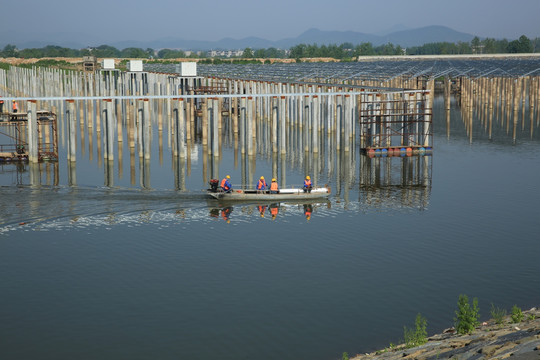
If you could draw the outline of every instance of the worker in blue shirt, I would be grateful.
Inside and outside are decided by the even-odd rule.
[[[222,180],[221,185],[221,189],[225,192],[230,193],[232,190],[232,185],[230,182],[230,176],[228,175]]]

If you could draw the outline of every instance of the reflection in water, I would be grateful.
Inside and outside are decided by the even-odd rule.
[[[500,139],[509,138],[514,144],[521,138],[535,139],[535,130],[540,124],[540,111],[538,107],[540,103],[540,97],[537,89],[538,79],[520,77],[516,79],[495,77],[491,78],[472,79],[466,78],[461,79],[461,92],[457,94],[455,98],[450,98],[449,93],[445,93],[446,127],[447,137],[450,137],[451,130],[460,137],[464,133],[461,127],[456,133],[456,128],[451,128],[451,119],[458,121],[464,125],[466,134],[471,144],[475,140],[486,138],[490,140],[496,138]],[[459,119],[450,114],[457,111],[460,113]]]
[[[209,209],[209,217],[216,219],[222,218],[225,222],[230,223],[241,218],[245,222],[247,214],[249,221],[256,221],[258,216],[261,219],[269,219],[274,220],[278,219],[282,216],[296,216],[303,214],[308,222],[310,221],[315,210],[320,208],[319,212],[323,211],[329,211],[332,207],[330,200],[322,202],[288,202],[272,203],[246,204],[240,203],[233,205],[229,205],[222,207],[213,207]],[[234,214],[236,215],[231,216],[235,208],[238,209]],[[324,217],[324,212],[320,213]]]
[[[304,215],[305,215],[307,220],[309,221],[311,219],[311,215],[313,211],[313,207],[312,204],[304,204]]]
[[[0,205],[0,234],[18,231],[28,231],[63,230],[71,228],[85,228],[90,229],[118,225],[133,225],[145,223],[151,223],[165,226],[169,223],[191,223],[218,220],[227,224],[263,221],[270,219],[277,222],[298,218],[309,220],[331,216],[343,211],[342,204],[334,204],[330,201],[308,202],[252,203],[221,204],[215,200],[209,200],[201,196],[171,196],[171,192],[164,192],[149,194],[145,192],[106,191],[80,188],[76,187],[71,189],[60,189],[55,192],[40,188],[22,194],[17,189],[3,192],[3,201]]]
[[[262,218],[265,216],[266,208],[267,210],[267,205],[259,205],[258,208],[259,213]]]
[[[222,219],[228,223],[230,223],[230,216],[233,209],[233,207],[231,206],[229,206],[222,209],[221,210],[221,215]]]
[[[6,163],[0,163],[0,174],[5,181],[0,185],[9,186],[17,186],[30,185],[34,187],[45,186],[57,186],[59,183],[59,166],[58,162],[46,162],[36,163],[18,162]]]
[[[270,205],[269,208],[272,220],[275,220],[279,212],[279,205],[278,203],[274,203]]]
[[[360,201],[366,205],[375,206],[398,206],[416,208],[422,210],[428,207],[431,190],[432,170],[432,156],[381,157],[372,158],[362,155],[360,161]]]
[[[36,166],[22,165],[22,175],[17,177],[16,185],[105,186],[109,188],[135,188],[147,190],[161,190],[171,184],[174,190],[197,195],[211,178],[221,178],[228,172],[233,179],[233,187],[254,189],[257,181],[262,174],[267,179],[276,178],[281,187],[301,187],[305,176],[310,175],[314,186],[330,185],[332,189],[331,200],[341,201],[346,209],[354,209],[358,198],[362,206],[386,204],[424,209],[428,204],[431,185],[431,157],[415,156],[370,159],[360,154],[354,136],[350,140],[352,151],[345,151],[344,143],[345,131],[336,131],[322,113],[319,123],[328,127],[315,130],[297,120],[277,123],[273,119],[254,114],[250,120],[242,107],[243,126],[249,125],[249,131],[232,125],[234,119],[229,116],[219,117],[219,123],[214,123],[215,118],[210,118],[211,125],[220,132],[207,146],[202,143],[203,123],[203,117],[192,117],[188,137],[182,144],[182,151],[174,151],[175,141],[174,113],[158,112],[164,104],[157,100],[126,103],[125,114],[129,114],[125,122],[120,122],[111,104],[96,104],[97,108],[103,107],[103,111],[82,113],[83,121],[79,122],[81,148],[88,149],[84,154],[80,153],[76,161],[67,161],[65,179],[60,179],[59,166],[66,160],[61,154],[57,163],[43,163]],[[267,208],[257,213],[267,218],[280,218],[283,204],[266,204]],[[112,122],[117,132],[114,149],[109,147]],[[313,208],[302,206],[301,212],[308,220],[312,218]],[[84,175],[93,169],[103,171],[98,180]],[[248,140],[254,144],[252,156],[245,148]],[[69,141],[64,141],[60,151],[66,154]],[[65,113],[60,119],[60,125],[70,119]],[[129,179],[122,179],[129,166]],[[231,214],[226,212],[224,219],[231,220]],[[286,152],[278,151],[284,143]],[[0,176],[8,175],[3,167]],[[103,120],[103,133],[98,125]],[[27,180],[23,174],[30,169]],[[114,118],[114,122],[108,121],[107,116]],[[168,155],[171,161],[162,161]],[[319,152],[311,151],[315,145]],[[130,158],[124,162],[124,154]],[[158,156],[149,156],[157,151]],[[119,130],[123,126],[128,129]]]

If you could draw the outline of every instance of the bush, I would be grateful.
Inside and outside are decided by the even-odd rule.
[[[427,325],[427,321],[420,313],[416,315],[415,325],[415,329],[409,329],[406,327],[404,327],[404,332],[405,344],[406,348],[410,348],[422,345],[427,342],[427,331],[426,329]]]
[[[493,303],[491,305],[491,316],[495,321],[495,323],[500,325],[501,324],[503,323],[503,320],[506,315],[507,314],[506,309],[502,309],[498,307],[495,307]]]
[[[456,310],[456,316],[454,319],[455,323],[455,327],[458,334],[469,334],[473,332],[475,328],[479,323],[478,321],[479,313],[478,302],[477,298],[473,298],[472,308],[469,302],[468,295],[463,294],[459,296],[458,303],[458,310]]]
[[[343,352],[342,356],[342,360],[349,360],[349,357],[347,352]]]
[[[524,315],[522,312],[521,308],[520,308],[516,305],[515,304],[512,308],[512,312],[511,316],[513,324],[514,323],[519,323],[524,319]]]

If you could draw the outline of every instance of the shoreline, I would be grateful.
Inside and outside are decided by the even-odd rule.
[[[427,338],[427,344],[411,348],[405,348],[404,344],[397,345],[393,349],[388,348],[365,354],[360,354],[350,357],[351,360],[387,360],[410,359],[420,360],[453,359],[465,360],[470,359],[506,359],[519,360],[540,359],[540,309],[535,307],[529,310],[523,311],[524,319],[518,323],[511,323],[511,315],[506,315],[502,324],[496,324],[494,319],[481,323],[470,335],[456,335],[454,328],[447,329],[440,334],[433,335]]]

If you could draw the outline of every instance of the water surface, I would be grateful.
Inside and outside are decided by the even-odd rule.
[[[32,185],[29,166],[2,165],[0,169],[0,286],[0,355],[7,359],[182,359],[186,358],[259,359],[339,359],[342,353],[357,354],[384,347],[403,339],[403,326],[413,327],[417,312],[426,317],[430,335],[452,325],[459,293],[479,298],[481,319],[488,319],[491,303],[509,310],[514,303],[524,308],[540,305],[538,221],[540,145],[536,122],[519,127],[515,142],[504,125],[495,125],[492,140],[476,118],[471,143],[455,101],[452,105],[449,127],[440,97],[434,104],[434,155],[427,157],[371,159],[360,154],[358,147],[349,155],[329,148],[317,158],[294,153],[275,162],[272,156],[259,151],[254,165],[234,151],[233,143],[224,141],[218,174],[230,174],[240,184],[246,165],[251,169],[252,181],[262,175],[269,178],[276,162],[288,185],[300,184],[306,172],[334,188],[330,201],[312,203],[313,214],[309,220],[305,216],[306,204],[221,204],[204,198],[204,157],[201,147],[194,143],[190,160],[178,168],[166,147],[159,153],[159,133],[155,131],[151,162],[142,165],[137,158],[133,173],[127,147],[121,164],[116,160],[111,168],[98,157],[95,138],[91,150],[88,137],[76,163],[74,184],[62,147],[57,172],[40,170],[40,186]],[[273,220],[270,207],[279,209]]]

